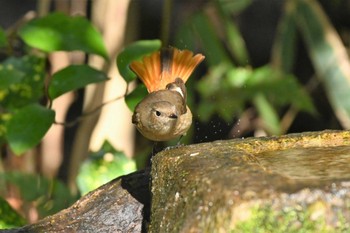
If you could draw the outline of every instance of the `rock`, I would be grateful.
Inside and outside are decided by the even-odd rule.
[[[64,233],[77,232],[89,232],[98,233],[113,232],[132,233],[141,232],[142,228],[145,228],[149,217],[150,194],[149,189],[149,170],[141,171],[120,177],[100,187],[84,196],[70,207],[54,215],[46,217],[34,224],[28,225],[21,228],[0,231],[1,233],[34,232],[60,232]]]
[[[152,161],[152,196],[149,189],[150,174],[148,170],[134,173],[116,179],[84,196],[72,206],[54,215],[45,218],[34,224],[1,232],[154,232],[269,232],[350,232],[350,131],[325,131],[288,135],[280,137],[239,139],[191,145],[165,150],[155,155]],[[151,222],[148,229],[149,217]]]
[[[274,138],[253,138],[242,140],[219,141],[187,146],[163,151],[155,156],[152,161],[152,198],[150,232],[256,232],[259,228],[259,232],[322,232],[326,231],[341,232],[350,229],[350,131],[326,131],[320,132],[288,135]]]

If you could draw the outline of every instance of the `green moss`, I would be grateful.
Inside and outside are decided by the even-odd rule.
[[[322,215],[313,220],[311,217],[312,210],[305,211],[302,207],[299,211],[294,208],[286,208],[282,211],[278,211],[274,210],[271,206],[267,205],[262,207],[254,207],[252,211],[251,217],[247,220],[239,222],[234,229],[229,232],[234,233],[246,232],[261,233],[268,233],[272,232],[277,233],[282,233],[286,232],[293,233],[312,233],[316,232],[327,233],[346,232],[348,229],[345,219],[340,212],[340,216],[338,216],[339,222],[338,226],[334,228],[326,224],[326,218]]]

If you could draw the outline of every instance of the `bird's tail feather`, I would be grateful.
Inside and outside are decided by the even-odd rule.
[[[174,48],[170,47],[153,53],[151,55],[143,57],[142,61],[135,61],[130,64],[130,68],[135,72],[147,88],[149,93],[154,91],[161,90],[166,88],[167,84],[174,82],[177,78],[181,78],[185,84],[186,82],[194,70],[205,58],[202,54],[198,54],[194,55],[191,51],[187,50],[181,50]]]

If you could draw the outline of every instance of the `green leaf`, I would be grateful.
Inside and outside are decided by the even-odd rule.
[[[227,43],[231,53],[235,58],[240,65],[244,65],[249,64],[249,58],[245,43],[243,38],[237,26],[232,22],[226,19],[225,26],[227,37]]]
[[[265,128],[269,133],[269,134],[276,135],[280,135],[281,131],[280,120],[279,122],[279,117],[274,108],[273,107],[262,94],[257,94],[254,98],[253,102],[259,113],[259,114],[263,121]]]
[[[117,177],[130,173],[136,170],[136,165],[135,161],[126,157],[125,154],[120,151],[118,151],[107,141],[105,141],[100,150],[92,154],[89,159],[84,162],[80,169],[77,179],[77,183],[80,191],[83,195],[92,190],[97,188],[102,185]]]
[[[274,45],[272,55],[272,63],[275,67],[280,69],[288,73],[292,71],[294,63],[296,47],[296,43],[297,29],[296,21],[293,14],[290,9],[290,4],[285,4],[289,6],[279,23],[277,34]]]
[[[160,49],[161,47],[161,41],[159,40],[142,40],[133,43],[127,46],[118,56],[116,61],[119,72],[126,82],[130,82],[132,81],[137,77],[135,73],[133,73],[129,67],[129,65],[132,61],[141,59],[142,57]]]
[[[45,180],[38,176],[33,174],[27,174],[15,171],[11,172],[8,172],[0,173],[0,176],[2,180],[4,180],[12,185],[14,185],[18,187],[21,194],[21,197],[23,201],[28,202],[32,202],[36,201],[39,197],[45,195],[48,190],[44,186],[48,187],[48,183],[46,179]]]
[[[247,101],[247,97],[242,89],[241,89],[245,80],[244,76],[249,76],[251,72],[250,70],[244,74],[242,73],[243,68],[235,68],[230,64],[223,63],[219,65],[210,67],[209,73],[197,82],[197,87],[202,99],[198,108],[199,120],[207,122],[214,113],[218,113],[221,118],[228,122],[232,122],[234,115],[242,111],[245,101]]]
[[[70,91],[78,89],[84,87],[89,84],[94,83],[100,82],[108,80],[106,74],[87,65],[71,65],[59,71],[54,74],[48,88],[49,96],[52,100],[63,94]]]
[[[178,26],[180,27],[179,28],[175,34],[175,38],[174,43],[175,47],[180,48],[185,48],[193,51],[195,50],[197,45],[195,40],[196,40],[195,36],[194,35],[192,26],[190,22],[187,21]]]
[[[136,106],[148,93],[147,89],[146,88],[143,84],[141,84],[137,86],[130,94],[125,97],[125,101],[127,105],[131,111],[135,111],[134,110]]]
[[[23,226],[26,223],[24,218],[19,214],[1,197],[0,198],[0,229],[3,229],[17,227]]]
[[[11,114],[7,113],[0,113],[0,146],[3,146],[6,142],[6,127],[5,125],[8,119],[10,118]]]
[[[234,14],[238,14],[248,7],[252,2],[252,0],[233,0],[235,1],[229,0],[218,0],[219,4],[221,5],[223,9],[229,13]]]
[[[273,69],[269,66],[265,66],[255,69],[241,67],[237,68],[228,65],[222,64],[220,65],[211,67],[207,75],[197,82],[197,88],[202,99],[199,105],[199,109],[204,120],[209,119],[216,111],[226,122],[231,122],[234,115],[240,112],[244,109],[245,105],[251,102],[255,99],[257,94],[261,94],[271,103],[274,108],[291,105],[301,110],[311,113],[316,113],[311,99],[306,91],[301,86],[293,75],[286,74],[276,69]],[[273,119],[271,116],[266,119]],[[208,111],[204,111],[207,107]],[[267,107],[261,110],[268,109]],[[261,111],[265,113],[268,111]],[[266,117],[268,114],[264,114]],[[277,132],[275,129],[273,132]]]
[[[338,34],[317,1],[313,0],[298,0],[296,1],[291,1],[292,6],[289,9],[293,10],[294,17],[300,29],[302,37],[306,43],[312,62],[319,77],[323,84],[333,109],[344,128],[350,128],[350,84],[349,80],[350,74],[350,61],[347,53],[347,49],[342,42]]]
[[[227,71],[226,78],[225,82],[226,81],[228,85],[237,88],[244,88],[249,80],[251,79],[252,75],[254,72],[253,70],[249,68],[237,67],[238,68],[233,68]]]
[[[81,50],[88,53],[94,53],[108,59],[108,55],[101,35],[86,18],[79,16],[70,17],[62,13],[58,13],[56,12],[41,18],[35,19],[29,22],[19,29],[19,34],[24,41],[29,45],[47,52],[59,51],[62,50],[66,51]]]
[[[203,98],[207,98],[213,95],[214,93],[219,92],[222,86],[222,81],[226,72],[231,68],[231,65],[227,63],[222,63],[218,65],[209,67],[209,70],[206,75],[199,80],[196,84],[196,88],[202,96]]]
[[[211,66],[219,65],[221,63],[230,62],[230,60],[222,44],[218,38],[217,34],[214,29],[213,25],[209,22],[208,18],[203,14],[199,13],[194,16],[192,20],[194,29],[197,33],[199,37],[201,40],[202,46],[205,50],[206,59]]]
[[[5,47],[9,44],[8,43],[5,31],[0,27],[0,49],[1,47]]]
[[[36,207],[39,212],[39,217],[44,217],[48,215],[51,215],[71,205],[77,198],[71,194],[67,186],[58,180],[54,179],[50,179],[40,176],[36,174],[31,174],[19,172],[6,172],[4,173],[0,173],[0,178],[8,183],[17,187],[19,191],[25,206],[32,206]]]
[[[246,2],[244,3],[250,4],[250,1],[244,0],[229,1],[223,0],[218,0],[219,4],[216,5],[218,10],[221,21],[224,26],[224,31],[226,35],[226,43],[228,49],[239,65],[245,65],[249,64],[249,59],[248,52],[246,47],[245,42],[236,24],[232,19],[232,12],[228,10],[228,5],[232,4],[235,5]],[[237,5],[233,8],[237,9]]]
[[[279,106],[284,106],[289,104],[293,104],[297,108],[301,110],[306,111],[310,113],[315,113],[316,111],[311,99],[307,92],[306,92],[298,82],[295,76],[288,74],[286,74],[277,69],[274,69],[269,66],[265,66],[255,69],[251,76],[247,79],[245,84],[246,90],[251,96],[255,96],[256,93],[262,93],[270,101],[275,104]]]
[[[1,81],[0,81],[5,88],[0,91],[1,106],[8,110],[20,108],[26,105],[39,101],[43,97],[44,93],[45,62],[43,58],[35,56],[24,56],[19,58],[15,57],[10,57],[3,62],[0,66],[3,73],[0,76]],[[5,77],[7,71],[9,76],[10,77]]]
[[[11,85],[19,82],[23,79],[24,75],[23,72],[17,71],[19,70],[14,70],[13,67],[0,65],[0,90],[4,90],[5,89],[10,88]]]
[[[15,154],[20,154],[33,147],[38,144],[46,133],[53,123],[55,119],[55,111],[51,110],[37,104],[31,104],[21,109],[13,114],[12,118],[8,121],[6,125],[7,131],[7,139],[9,144],[11,148]]]

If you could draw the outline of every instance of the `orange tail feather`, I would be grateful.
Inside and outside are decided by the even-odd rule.
[[[170,48],[166,51],[168,56],[170,53],[170,57],[164,57],[163,61],[160,51],[155,52],[150,55],[143,58],[142,61],[135,61],[130,64],[130,68],[134,71],[145,85],[149,93],[153,92],[158,90],[165,89],[167,84],[174,82],[176,78],[181,78],[185,82],[186,82],[198,64],[199,64],[203,61],[205,57],[201,54],[196,54],[194,57],[192,52],[188,50],[181,50],[174,48]]]

